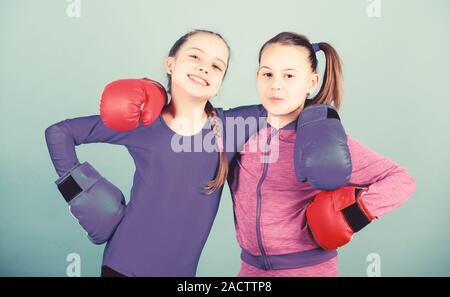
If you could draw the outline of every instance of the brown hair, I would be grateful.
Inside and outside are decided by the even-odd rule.
[[[209,100],[208,100],[205,107],[205,111],[207,114],[208,118],[211,118],[211,128],[215,134],[216,144],[219,148],[219,163],[217,171],[215,178],[207,183],[205,187],[206,194],[210,195],[217,189],[224,185],[227,177],[228,171],[228,162],[227,158],[223,149],[223,140],[221,130],[221,125],[217,113],[215,109]],[[169,57],[175,57],[178,51],[185,42],[192,36],[199,33],[206,33],[214,35],[220,38],[225,43],[230,53],[230,49],[227,43],[221,35],[217,33],[211,31],[205,30],[195,30],[185,34],[176,41],[172,47],[169,52]],[[172,95],[171,94],[171,85],[172,83],[170,74],[167,74],[168,80],[168,94]],[[225,77],[228,67],[225,70],[224,77]],[[228,56],[227,66],[229,61],[229,57]]]
[[[332,102],[338,111],[343,101],[342,74],[342,70],[340,58],[336,50],[329,44],[325,42],[321,42],[317,44],[318,48],[324,52],[326,59],[326,64],[324,72],[322,85],[319,91],[315,97],[311,99],[311,104],[332,104]],[[307,37],[303,35],[291,32],[281,32],[266,42],[260,49],[258,62],[260,63],[263,50],[267,45],[278,43],[278,44],[287,45],[300,46],[306,48],[309,53],[308,59],[310,63],[312,71],[316,72],[318,63],[316,55],[311,43]]]

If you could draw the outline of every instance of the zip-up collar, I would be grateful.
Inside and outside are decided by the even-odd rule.
[[[296,130],[297,128],[297,124],[298,116],[297,118],[288,124],[283,127],[279,129],[272,127],[268,121],[266,121],[267,127],[269,127],[275,130]]]

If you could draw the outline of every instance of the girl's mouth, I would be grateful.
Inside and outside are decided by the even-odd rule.
[[[269,101],[270,100],[274,102],[280,102],[284,100],[283,98],[277,97],[269,97]]]
[[[205,79],[204,79],[198,76],[193,75],[189,74],[188,75],[189,79],[197,84],[198,84],[205,87],[210,85],[209,84]]]

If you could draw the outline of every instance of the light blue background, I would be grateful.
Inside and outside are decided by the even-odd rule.
[[[265,41],[281,31],[295,31],[307,35],[314,42],[327,41],[336,47],[343,61],[345,84],[345,98],[341,115],[345,128],[352,136],[405,167],[416,178],[417,190],[406,204],[361,231],[350,244],[340,250],[339,271],[342,276],[365,276],[368,263],[365,259],[370,252],[381,256],[381,271],[383,276],[421,276],[450,275],[450,248],[449,131],[450,123],[449,54],[450,2],[446,0],[425,1],[381,0],[381,17],[369,17],[366,12],[371,3],[366,0],[322,1],[277,0],[231,1],[155,1],[81,0],[81,18],[69,18],[66,13],[69,2],[62,0],[3,0],[0,9],[0,131],[2,135],[0,153],[0,276],[65,276],[68,263],[65,257],[73,251],[81,256],[81,272],[83,276],[99,276],[103,247],[91,244],[72,216],[54,184],[57,177],[50,160],[44,138],[44,128],[63,119],[98,113],[99,100],[104,84],[119,78],[147,76],[165,83],[163,63],[170,47],[179,36],[195,28],[209,29],[221,33],[232,47],[231,66],[218,97],[213,100],[215,106],[230,107],[258,102],[255,80],[258,50]],[[198,269],[198,276],[235,276],[240,268],[239,249],[235,239],[230,194],[226,187],[215,224],[202,255]],[[80,161],[88,160],[129,197],[134,165],[125,148],[103,144],[78,146],[77,151]]]

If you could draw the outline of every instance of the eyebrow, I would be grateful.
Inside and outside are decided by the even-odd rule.
[[[298,73],[298,70],[293,68],[286,68],[281,70],[286,71],[297,71]],[[266,68],[270,70],[271,70],[271,68],[267,66],[263,66],[259,68],[261,69]]]
[[[205,53],[205,51],[199,48],[195,47],[192,47],[187,49],[188,50],[194,49],[203,52],[201,53]],[[217,57],[214,58],[217,60],[218,60],[223,63],[226,68],[227,64],[221,59]]]

